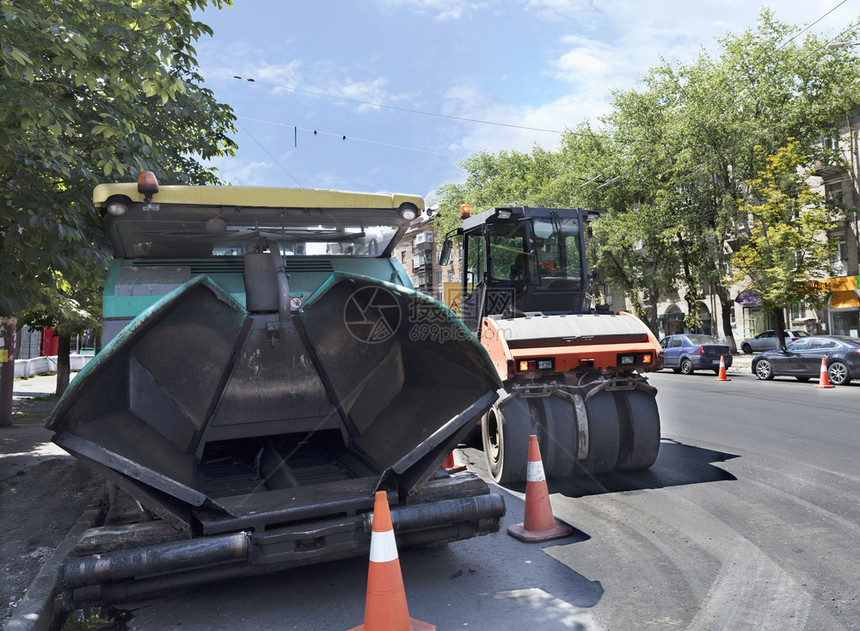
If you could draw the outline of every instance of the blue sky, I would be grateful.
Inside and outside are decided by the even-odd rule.
[[[564,129],[609,112],[612,89],[634,89],[643,73],[663,59],[691,61],[704,49],[715,49],[715,38],[753,26],[761,5],[741,0],[317,0],[235,0],[233,9],[204,11],[199,17],[214,29],[214,37],[203,37],[196,46],[201,75],[218,100],[232,106],[238,118],[237,156],[216,161],[221,177],[235,185],[328,188],[369,192],[395,192],[426,195],[445,183],[464,179],[456,162],[478,151],[529,150],[536,144],[552,150]],[[860,0],[781,0],[767,3],[784,22],[805,26],[830,13],[810,30],[835,36],[860,16]]]

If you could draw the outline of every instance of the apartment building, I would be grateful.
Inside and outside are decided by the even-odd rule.
[[[438,265],[438,250],[441,244],[435,230],[434,220],[435,209],[428,209],[412,221],[409,229],[394,250],[392,256],[400,262],[409,274],[415,289],[445,303],[445,286],[459,285],[460,263],[460,252],[456,250],[452,252],[451,263],[445,266]]]
[[[828,199],[836,201],[851,211],[834,224],[826,236],[837,247],[831,259],[831,276],[824,281],[826,292],[823,309],[814,310],[801,303],[786,307],[785,321],[788,328],[805,330],[811,333],[828,333],[860,337],[860,268],[858,264],[860,245],[860,195],[856,179],[860,173],[860,160],[858,128],[860,121],[860,106],[846,116],[834,138],[822,138],[822,156],[828,151],[840,153],[845,164],[823,158],[817,162],[809,184]],[[763,312],[757,293],[739,286],[731,287],[731,295],[735,297],[731,317],[731,328],[736,342],[774,327],[773,316]],[[682,296],[669,292],[662,296],[657,308],[658,336],[689,331],[685,319],[689,307]],[[694,331],[723,337],[720,301],[709,286],[700,287],[702,298],[695,303],[701,325]]]

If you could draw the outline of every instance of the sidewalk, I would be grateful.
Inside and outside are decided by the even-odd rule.
[[[741,353],[732,356],[732,366],[726,370],[727,374],[746,374],[751,375],[751,363],[754,356],[753,354],[746,354]]]
[[[67,452],[51,442],[52,432],[44,427],[44,418],[50,415],[56,403],[52,401],[33,401],[35,397],[51,395],[56,391],[56,375],[47,375],[18,380],[13,383],[13,400],[12,405],[13,413],[36,414],[43,420],[23,421],[13,421],[12,426],[8,428],[0,428],[0,480],[21,471],[34,467],[47,458],[72,458]],[[72,379],[76,373],[71,374]]]
[[[0,626],[9,631],[47,631],[54,617],[54,602],[62,564],[88,523],[84,519],[101,492],[103,481],[85,465],[51,442],[52,432],[44,427],[44,421],[56,405],[55,401],[33,401],[35,397],[54,394],[56,386],[56,375],[14,381],[12,412],[27,414],[26,420],[13,418],[11,427],[0,427],[0,529],[4,535],[0,540],[0,593],[5,594],[0,604]]]

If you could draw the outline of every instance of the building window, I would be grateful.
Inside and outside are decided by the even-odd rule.
[[[832,151],[836,151],[839,147],[839,137],[826,137],[822,139],[822,144],[825,150]]]
[[[401,263],[405,263],[406,261],[406,251],[404,250],[402,251],[401,252]]]
[[[846,238],[844,234],[831,236],[831,242],[835,248],[831,256],[830,264],[832,273],[839,276],[845,275],[847,266]]]
[[[827,201],[831,201],[837,204],[843,204],[843,190],[842,181],[825,184],[825,197]]]
[[[454,282],[454,274],[453,270],[448,270],[448,282]]]

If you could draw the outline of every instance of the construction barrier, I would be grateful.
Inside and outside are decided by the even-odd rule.
[[[509,526],[507,530],[508,534],[524,542],[540,542],[568,536],[573,532],[573,527],[553,517],[537,436],[532,434],[529,439],[524,523]]]
[[[409,617],[405,592],[386,492],[378,491],[375,496],[364,623],[348,631],[434,631],[437,627]]]
[[[813,387],[818,388],[834,388],[834,386],[830,383],[829,379],[829,375],[826,364],[826,358],[822,358],[821,362],[819,383]]]
[[[721,356],[719,370],[717,378],[714,379],[717,381],[731,381],[726,375],[726,368],[725,363],[724,356]]]

